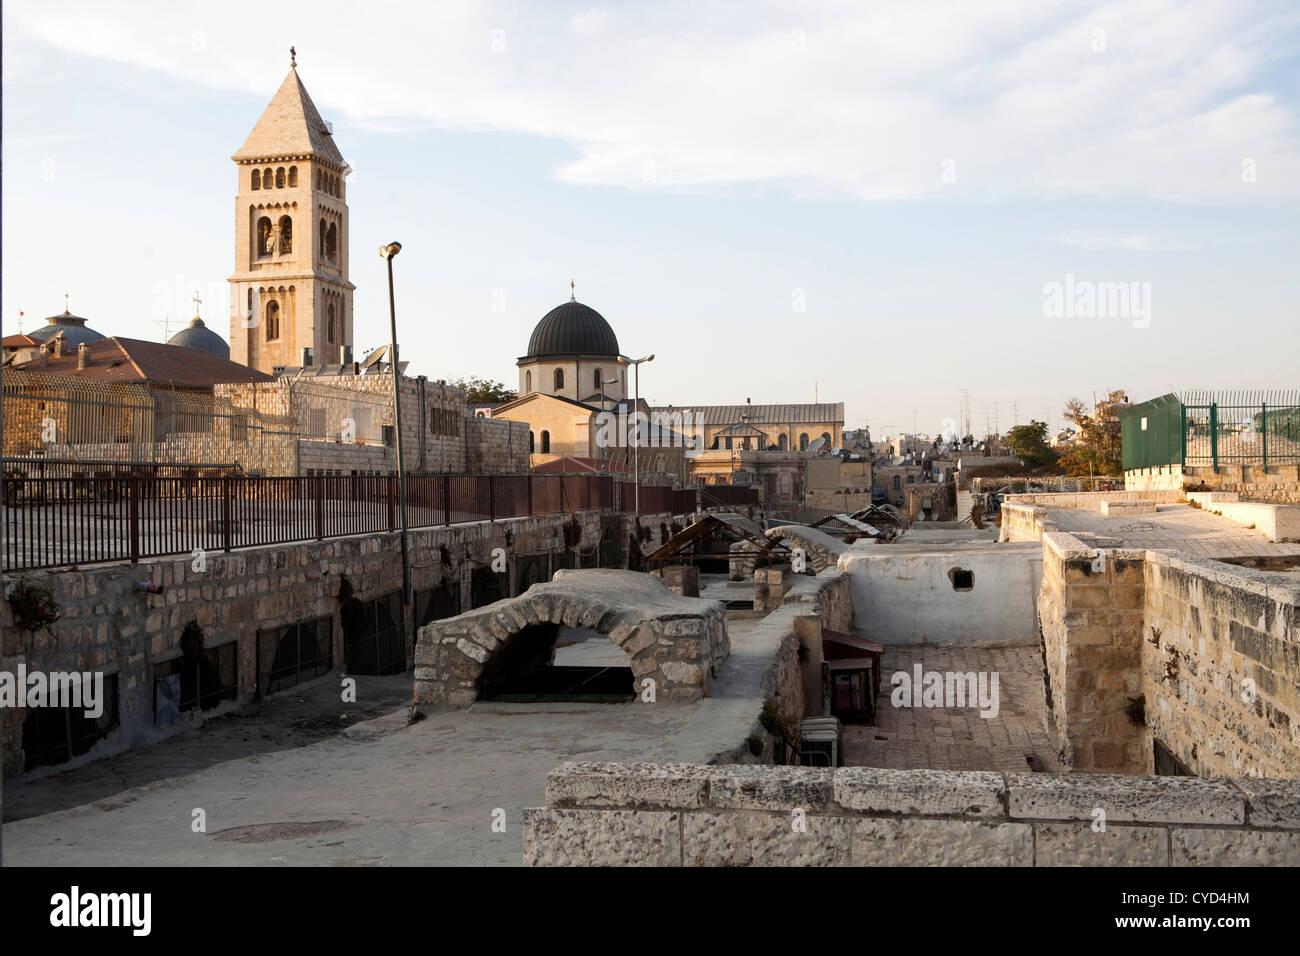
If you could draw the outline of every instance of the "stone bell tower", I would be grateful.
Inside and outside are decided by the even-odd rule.
[[[339,364],[351,350],[353,339],[353,285],[348,278],[348,212],[344,183],[350,170],[332,139],[332,129],[320,116],[296,71],[296,58],[291,47],[290,71],[240,150],[232,156],[238,170],[235,227],[235,272],[231,277],[231,359],[269,374],[276,366]]]

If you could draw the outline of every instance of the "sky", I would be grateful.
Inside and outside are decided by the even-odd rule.
[[[885,2],[399,3],[275,5],[40,0],[3,5],[3,323],[6,334],[70,307],[101,333],[160,340],[195,314],[229,337],[227,277],[234,271],[236,152],[285,76],[294,45],[300,75],[347,161],[357,353],[387,343],[388,321],[382,242],[402,242],[395,268],[399,336],[412,373],[450,380],[474,374],[514,386],[532,326],[570,293],[607,317],[625,354],[657,356],[640,370],[642,395],[657,405],[844,401],[848,428],[869,424],[873,435],[960,430],[964,389],[975,434],[1036,418],[1060,428],[1063,402],[1123,387],[1135,402],[1178,389],[1300,387],[1300,10],[1293,2]]]

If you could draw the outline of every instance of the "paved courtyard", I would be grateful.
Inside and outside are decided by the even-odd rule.
[[[1046,714],[1042,662],[1037,646],[993,647],[890,646],[885,648],[875,726],[845,724],[844,733],[847,764],[897,769],[931,769],[1063,772],[1063,767],[1045,729]],[[998,673],[999,705],[997,716],[982,718],[978,708],[898,708],[891,706],[891,676],[898,671],[912,672],[917,663],[926,671]]]

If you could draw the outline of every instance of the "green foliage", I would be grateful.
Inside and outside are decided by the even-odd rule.
[[[516,391],[509,389],[502,383],[474,376],[453,380],[448,384],[463,389],[467,394],[467,402],[471,404],[487,403],[492,404],[499,404],[511,401],[518,397]]]
[[[1122,475],[1122,446],[1120,432],[1119,411],[1129,405],[1123,389],[1112,391],[1098,403],[1090,415],[1080,399],[1071,399],[1065,406],[1065,417],[1075,425],[1077,436],[1074,446],[1060,460],[1068,475]]]
[[[1022,463],[1033,466],[1043,466],[1053,464],[1057,458],[1056,453],[1047,445],[1047,424],[1040,421],[1032,420],[1029,424],[1015,426],[1007,432],[1004,439],[1008,448]]]

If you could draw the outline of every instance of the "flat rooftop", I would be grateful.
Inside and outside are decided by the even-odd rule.
[[[1047,507],[1048,519],[1055,522],[1060,531],[1076,535],[1094,535],[1118,540],[1116,547],[1140,549],[1166,549],[1213,558],[1226,557],[1300,555],[1300,544],[1272,543],[1259,531],[1247,528],[1232,520],[1185,504],[1159,504],[1154,513],[1125,516],[1109,516],[1093,510]]]

